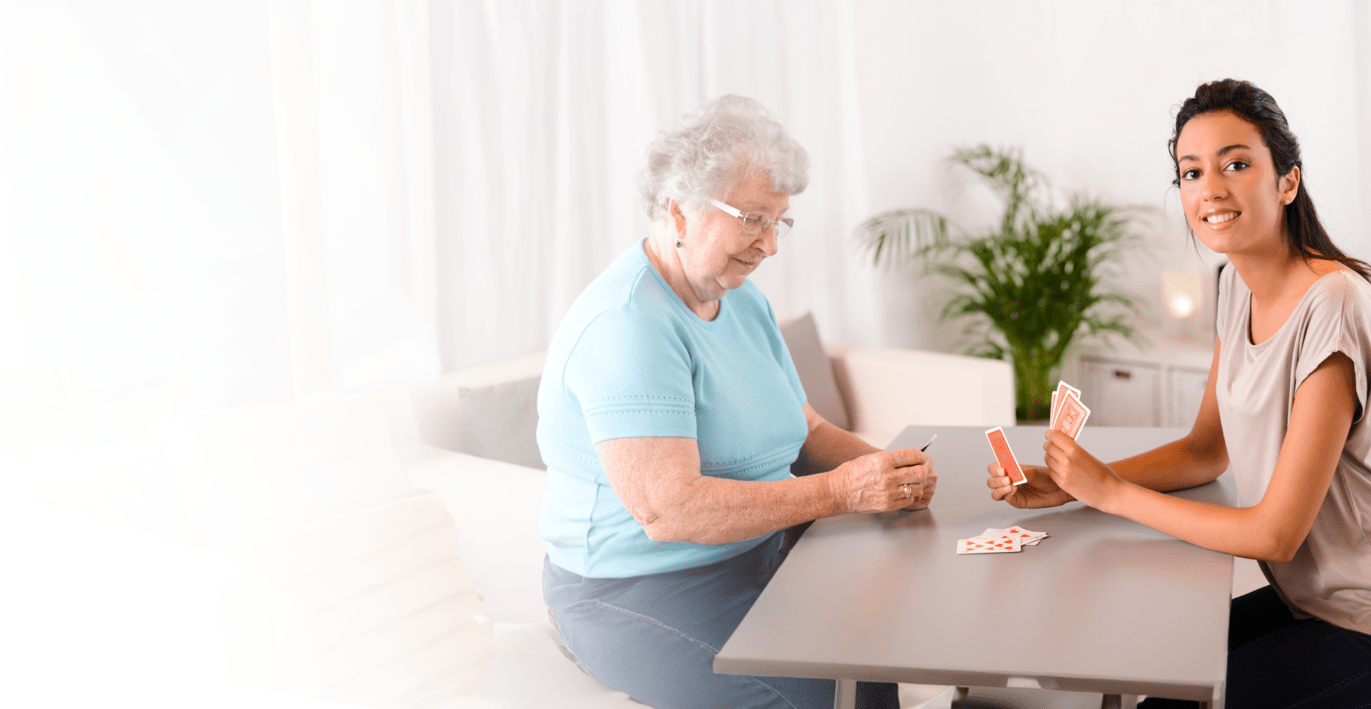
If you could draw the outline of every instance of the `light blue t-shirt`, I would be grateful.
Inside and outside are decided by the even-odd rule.
[[[707,323],[690,311],[648,260],[641,241],[615,260],[576,300],[552,340],[539,390],[537,440],[549,476],[539,515],[539,532],[549,544],[549,558],[561,567],[586,577],[621,578],[702,566],[741,554],[762,542],[765,537],[721,545],[652,541],[623,505],[606,478],[593,445],[603,440],[631,437],[695,437],[700,453],[702,475],[742,480],[785,480],[808,433],[802,408],[806,397],[767,300],[750,281],[724,295],[717,318]]]

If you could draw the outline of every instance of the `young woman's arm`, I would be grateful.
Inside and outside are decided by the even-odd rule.
[[[1218,410],[1216,390],[1221,343],[1216,341],[1207,384],[1197,416],[1190,432],[1185,437],[1142,454],[1115,462],[1110,466],[1120,478],[1149,489],[1164,492],[1192,487],[1212,481],[1222,474],[1228,465],[1228,455]]]
[[[1168,491],[1191,487],[1209,482],[1221,475],[1228,465],[1228,456],[1217,406],[1216,387],[1220,343],[1216,342],[1207,386],[1195,423],[1187,436],[1141,454],[1114,463],[1109,467],[1122,479],[1151,490]],[[989,477],[987,484],[994,500],[1003,500],[1022,508],[1039,508],[1060,505],[1075,499],[1068,491],[1062,490],[1043,466],[1023,466],[1029,481],[1016,487],[996,462],[988,466]],[[1046,451],[1052,444],[1050,440],[1043,445]]]
[[[1310,374],[1297,389],[1286,434],[1270,483],[1261,501],[1253,507],[1239,508],[1195,502],[1161,494],[1117,475],[1062,433],[1050,432],[1047,459],[1050,475],[1066,491],[1092,507],[1129,518],[1199,546],[1244,557],[1273,562],[1289,562],[1304,541],[1326,495],[1350,429],[1356,405],[1355,374],[1349,357],[1335,352]]]

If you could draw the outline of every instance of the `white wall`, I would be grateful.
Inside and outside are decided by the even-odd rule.
[[[965,173],[949,168],[943,160],[954,148],[982,142],[1023,147],[1024,157],[1060,187],[1083,191],[1120,203],[1144,205],[1161,210],[1165,217],[1146,229],[1155,258],[1130,269],[1127,287],[1153,302],[1146,319],[1161,319],[1160,270],[1192,266],[1201,260],[1189,246],[1179,209],[1167,146],[1176,109],[1199,82],[1228,77],[1248,79],[1275,95],[1302,141],[1306,182],[1334,239],[1356,257],[1371,257],[1371,237],[1364,228],[1371,206],[1371,171],[1365,158],[1371,146],[1371,70],[1371,8],[1351,2],[1162,2],[1128,3],[1070,0],[1061,2],[855,3],[869,204],[873,211],[909,206],[937,208],[971,227],[993,212]],[[957,328],[936,328],[925,314],[931,291],[882,272],[883,303],[877,329],[845,332],[846,337],[876,343],[945,349]]]

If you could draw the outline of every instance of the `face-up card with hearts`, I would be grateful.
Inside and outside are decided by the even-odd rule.
[[[989,528],[979,538],[996,539],[1018,539],[1022,545],[1035,545],[1049,535],[1045,532],[1036,532],[1015,525],[1005,529]]]
[[[1083,427],[1091,411],[1075,396],[1065,396],[1059,407],[1059,411],[1051,428],[1064,433],[1076,439]]]
[[[997,461],[1014,484],[1019,485],[1027,482],[1026,477],[1016,459],[1005,437],[1002,427],[996,427],[985,431],[986,435]]]
[[[1016,540],[985,539],[977,537],[957,541],[957,554],[984,554],[1021,552],[1021,544]]]

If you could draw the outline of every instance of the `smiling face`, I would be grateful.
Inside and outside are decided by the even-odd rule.
[[[707,204],[705,213],[698,217],[685,218],[673,209],[672,217],[684,221],[685,233],[681,240],[682,246],[676,250],[682,274],[689,287],[690,294],[680,293],[688,305],[718,301],[729,290],[742,286],[747,276],[757,269],[762,260],[777,253],[778,245],[774,227],[769,227],[756,236],[745,232],[741,220]],[[741,180],[720,200],[746,213],[755,211],[765,213],[771,220],[779,219],[789,207],[789,195],[773,191],[771,180],[765,173],[754,173]],[[698,302],[692,304],[690,295]]]
[[[1298,186],[1299,170],[1297,166],[1284,176],[1278,176],[1270,153],[1256,127],[1229,110],[1198,115],[1186,123],[1177,139],[1176,151],[1180,182],[1181,202],[1192,231],[1212,251],[1228,254],[1287,254],[1290,248],[1285,236],[1284,206],[1294,199]]]

